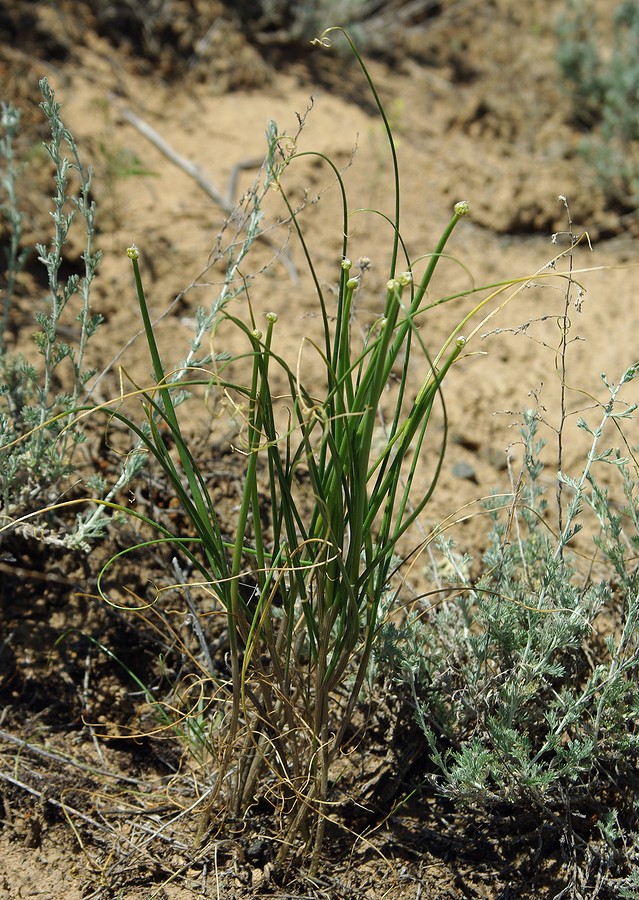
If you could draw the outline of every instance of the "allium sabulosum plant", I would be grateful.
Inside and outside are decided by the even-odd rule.
[[[448,239],[469,205],[459,202],[434,251],[413,266],[401,241],[399,174],[392,134],[376,91],[356,48],[351,45],[368,81],[384,124],[391,152],[395,202],[388,280],[380,315],[362,337],[352,326],[353,300],[361,285],[348,258],[349,204],[340,171],[327,156],[298,152],[291,143],[272,131],[264,183],[276,187],[288,212],[314,282],[323,336],[314,347],[324,375],[305,385],[297,361],[278,353],[277,316],[269,313],[263,330],[257,329],[249,302],[243,314],[227,281],[215,314],[245,335],[249,375],[242,383],[232,376],[232,362],[168,370],[160,357],[147,307],[138,248],[129,249],[156,384],[140,392],[146,420],[138,425],[116,408],[110,414],[126,422],[159,464],[192,527],[191,534],[173,534],[157,523],[158,541],[171,543],[198,575],[226,619],[229,646],[224,662],[212,661],[204,637],[197,657],[199,700],[181,719],[180,730],[212,759],[201,834],[215,812],[241,816],[258,797],[266,797],[281,815],[279,863],[302,846],[310,853],[310,870],[317,865],[329,808],[329,773],[352,722],[382,618],[381,605],[392,595],[398,543],[429,502],[443,462],[445,441],[437,430],[435,469],[429,484],[417,497],[410,490],[431,433],[428,426],[444,380],[466,344],[460,333],[468,320],[509,286],[495,284],[453,330],[436,354],[429,354],[414,324],[417,316],[450,298],[426,299],[429,286]],[[243,420],[245,471],[235,522],[220,522],[203,470],[194,456],[182,425],[190,401],[176,403],[195,384],[215,388],[208,396],[230,397]],[[336,263],[337,299],[323,289],[298,215],[286,193],[286,173],[301,157],[317,155],[334,175],[341,197],[343,246]],[[385,441],[379,447],[379,415],[392,371],[401,373],[392,410],[386,410]],[[416,393],[408,386],[415,369],[425,373]],[[273,395],[284,378],[288,396]],[[268,516],[264,515],[266,485]]]

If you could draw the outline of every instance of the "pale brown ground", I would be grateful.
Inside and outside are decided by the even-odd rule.
[[[430,293],[435,297],[468,286],[533,275],[567,244],[551,244],[552,233],[566,231],[566,211],[558,195],[567,196],[576,232],[589,231],[593,252],[584,240],[573,254],[586,293],[581,313],[571,310],[573,342],[567,359],[570,411],[593,405],[590,394],[605,401],[600,372],[615,380],[637,359],[636,220],[609,210],[579,155],[555,68],[553,24],[563,2],[498,0],[492,3],[467,3],[406,38],[407,54],[392,66],[371,60],[370,68],[394,127],[402,172],[403,236],[413,257],[432,250],[456,200],[468,199],[473,214],[456,229]],[[24,100],[27,127],[36,130],[37,77],[48,75],[84,158],[95,165],[95,193],[101,212],[100,244],[104,253],[92,302],[107,320],[92,342],[97,367],[117,362],[95,396],[103,400],[117,392],[117,366],[143,381],[150,368],[142,339],[123,349],[140,328],[126,246],[137,243],[147,288],[165,358],[177,362],[187,352],[195,308],[213,300],[220,266],[200,277],[226,216],[194,182],[123,118],[125,108],[149,123],[175,151],[197,164],[224,195],[235,165],[264,156],[267,120],[275,119],[281,132],[294,133],[312,94],[314,102],[299,140],[299,150],[320,150],[345,167],[357,149],[344,175],[352,206],[393,211],[389,159],[382,128],[359,72],[345,55],[314,70],[303,58],[266,65],[235,36],[244,56],[236,84],[229,75],[234,66],[213,60],[208,78],[169,82],[89,31],[63,63],[50,60],[45,49],[0,47],[5,97],[15,88]],[[423,519],[423,528],[477,510],[477,500],[494,490],[509,491],[505,451],[517,440],[519,413],[538,397],[551,424],[558,423],[556,351],[565,294],[560,280],[519,293],[495,319],[483,326],[447,381],[450,449],[438,490]],[[380,898],[551,897],[562,888],[562,875],[534,862],[534,848],[508,849],[504,833],[482,836],[479,823],[456,835],[452,813],[433,802],[427,813],[416,808],[377,835],[374,852],[361,842],[334,867],[328,846],[324,888],[301,882],[272,895]],[[118,895],[100,878],[110,861],[63,818],[31,806],[24,792],[6,788],[4,824],[0,832],[0,897],[154,897],[181,898],[217,895],[211,868],[205,894],[201,873],[186,871],[172,884],[154,862],[138,855]],[[27,714],[23,738],[36,736],[49,691],[62,690],[69,673],[47,679],[46,659],[57,634],[75,624],[87,628],[94,615],[73,592],[87,589],[80,566],[54,607],[48,606],[39,582],[28,583],[25,600],[5,572],[4,615],[16,658],[34,666],[33,682],[8,666],[0,722],[18,731],[21,697],[31,697],[37,682],[43,695]],[[252,283],[251,296],[257,312],[276,311],[278,351],[295,360],[302,336],[314,333],[316,306],[299,249],[292,240],[287,252],[301,275],[296,283],[280,260]],[[321,197],[304,212],[303,220],[322,279],[329,287],[338,278],[342,236],[337,192],[327,169],[305,162],[289,169],[287,187],[295,199]],[[361,318],[379,311],[388,262],[389,231],[378,218],[362,214],[352,219],[350,257],[370,257],[371,270],[359,301]],[[97,767],[143,777],[145,764],[113,744],[104,747],[99,764],[89,735],[75,723],[66,750]],[[422,323],[429,349],[435,352],[470,305],[462,300],[434,310]],[[123,178],[110,171],[105,147],[132,150],[152,174]],[[482,518],[472,516],[450,532],[462,548],[481,549],[486,534]],[[242,883],[248,866],[220,882],[221,897],[267,896],[268,889]],[[584,447],[572,418],[567,427],[565,469],[577,473]],[[55,773],[52,794],[72,790],[74,809],[95,789]],[[34,193],[33,240],[43,240],[46,221]],[[243,273],[257,272],[273,252],[259,245]],[[60,723],[47,737],[52,746],[66,746]],[[5,740],[3,769],[10,771],[16,748]],[[242,171],[235,199],[251,181],[255,171]],[[421,560],[413,573],[417,585],[428,580]],[[228,347],[232,334],[221,328],[216,346]],[[108,690],[94,701],[108,717]],[[302,363],[312,374],[313,354],[306,349]],[[28,305],[23,303],[23,335],[28,335]],[[177,869],[182,859],[177,851],[166,865]],[[308,48],[309,60],[329,51]],[[275,242],[286,238],[282,228],[271,233]],[[199,282],[175,303],[173,299],[193,282]],[[601,11],[614,9],[615,3],[601,0]],[[71,674],[82,680],[81,661]],[[95,818],[95,796],[86,813]],[[637,443],[636,425],[628,436]]]

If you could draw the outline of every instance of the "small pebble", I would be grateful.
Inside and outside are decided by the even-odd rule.
[[[455,464],[452,468],[452,474],[457,478],[467,480],[477,484],[479,483],[475,470],[470,464],[463,462]]]

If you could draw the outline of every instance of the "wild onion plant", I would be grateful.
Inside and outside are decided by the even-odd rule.
[[[463,317],[436,353],[429,354],[414,320],[452,297],[428,298],[428,291],[447,242],[469,204],[459,202],[434,251],[414,261],[409,258],[401,238],[399,172],[392,133],[372,80],[354,45],[350,45],[368,81],[385,128],[391,153],[395,200],[390,258],[383,308],[361,340],[352,325],[354,298],[362,286],[349,258],[349,205],[341,172],[327,156],[302,152],[271,127],[264,179],[280,193],[309,267],[317,299],[323,339],[314,346],[324,377],[305,383],[296,360],[288,360],[277,350],[278,315],[268,313],[264,330],[257,328],[249,303],[245,315],[229,302],[237,294],[228,278],[208,325],[217,327],[222,319],[244,335],[249,378],[239,382],[229,361],[167,367],[161,358],[148,310],[138,247],[128,248],[155,379],[153,388],[137,390],[146,416],[141,424],[115,407],[108,414],[127,424],[164,474],[166,490],[176,497],[192,531],[173,533],[162,523],[144,520],[157,531],[150,544],[167,543],[189,564],[226,618],[228,637],[227,667],[211,657],[203,627],[199,627],[199,700],[180,715],[179,727],[188,740],[207,747],[217,770],[209,773],[208,806],[200,831],[204,834],[210,814],[224,807],[238,817],[260,796],[267,797],[283,817],[279,863],[302,845],[311,850],[310,869],[317,867],[327,817],[330,769],[350,728],[382,619],[381,603],[393,593],[397,546],[431,499],[444,459],[446,436],[431,440],[431,417],[445,377],[464,349],[463,327],[513,282],[499,283]],[[232,397],[237,416],[243,419],[245,469],[232,540],[227,537],[228,524],[219,520],[201,462],[197,461],[184,431],[184,392],[203,385],[219,396]],[[296,209],[286,193],[286,171],[307,156],[319,157],[334,175],[341,199],[341,259],[336,262],[337,302],[323,288]],[[401,373],[382,448],[376,440],[376,428],[392,371]],[[426,447],[433,445],[438,460],[428,486],[416,497],[412,487]],[[424,377],[414,396],[410,393],[410,376],[418,368]],[[286,399],[273,394],[282,377],[287,386]],[[106,600],[109,564],[101,576],[100,585]],[[268,523],[264,514],[263,483],[267,492]],[[474,287],[454,297],[473,296]],[[330,47],[327,31],[320,44]]]
[[[100,484],[75,534],[92,536],[103,510],[113,509],[137,520],[152,535],[110,560],[98,579],[102,597],[116,605],[107,583],[125,554],[168,545],[198,649],[179,644],[194,670],[156,704],[162,724],[174,712],[174,727],[206,770],[208,786],[201,796],[203,836],[211,815],[239,817],[259,798],[268,800],[281,817],[279,863],[303,846],[310,851],[310,870],[318,865],[327,817],[331,768],[351,727],[384,615],[397,590],[398,547],[432,498],[444,460],[447,431],[429,427],[446,376],[465,349],[464,329],[475,315],[484,322],[530,282],[525,278],[433,298],[433,277],[456,225],[468,211],[468,203],[459,202],[434,251],[411,259],[401,235],[399,168],[391,128],[365,64],[347,37],[376,102],[389,143],[394,191],[392,226],[386,287],[377,318],[362,335],[353,325],[354,303],[365,286],[349,258],[349,203],[341,171],[323,154],[304,153],[271,124],[262,186],[251,191],[228,261],[223,287],[209,311],[198,310],[196,335],[186,360],[167,366],[160,354],[146,299],[138,247],[128,247],[153,373],[152,386],[133,386],[129,396],[100,409],[82,408],[85,342],[98,323],[87,302],[97,257],[92,246],[93,208],[88,199],[88,181],[46,81],[44,109],[55,127],[50,153],[58,168],[60,186],[72,165],[78,169],[83,187],[74,205],[88,224],[85,277],[59,285],[59,249],[72,223],[61,192],[53,211],[58,235],[52,249],[38,249],[49,274],[52,314],[41,318],[42,336],[37,340],[46,369],[42,382],[32,377],[40,404],[29,433],[4,448],[6,454],[20,453],[30,439],[53,433],[59,457],[73,439],[70,424],[83,424],[90,415],[125,424],[134,438],[131,468],[150,457],[168,499],[178,503],[183,519],[179,529],[117,502],[120,480],[109,489]],[[268,313],[264,329],[258,328],[240,265],[259,233],[263,193],[274,188],[280,196],[306,260],[316,296],[321,335],[312,346],[323,375],[306,380],[297,359],[288,359],[278,347],[278,315]],[[198,459],[184,423],[192,423],[191,404],[201,404],[201,389],[211,398],[228,398],[242,423],[244,467],[241,494],[234,522],[219,519],[204,460]],[[285,188],[288,169],[307,157],[319,158],[334,176],[341,203],[341,253],[335,261],[335,294],[324,289],[302,227],[302,212],[294,208]],[[481,291],[436,352],[430,353],[415,322],[447,301],[472,297]],[[223,321],[245,339],[245,378],[238,376],[229,355],[201,354],[202,343]],[[59,342],[55,325],[78,289],[82,300],[79,320],[84,338],[77,352]],[[73,391],[63,399],[51,400],[51,371],[66,357],[74,367]],[[227,653],[213,654],[207,623],[213,613],[225,619]],[[427,448],[437,461],[418,497],[414,488]],[[208,607],[198,607],[190,594],[195,582],[208,593]],[[386,389],[392,377],[398,379],[389,411]],[[379,411],[384,408],[385,441],[379,445]],[[131,412],[130,401],[138,397],[143,412],[138,420]],[[74,164],[59,154],[63,140],[72,150]],[[76,507],[78,500],[57,504],[58,510]],[[328,30],[319,43],[330,47]],[[413,375],[423,373],[415,391]]]

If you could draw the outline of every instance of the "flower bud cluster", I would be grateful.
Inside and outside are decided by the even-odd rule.
[[[388,281],[386,286],[388,291],[398,290],[411,284],[413,280],[412,272],[408,271],[401,274],[395,278]]]

